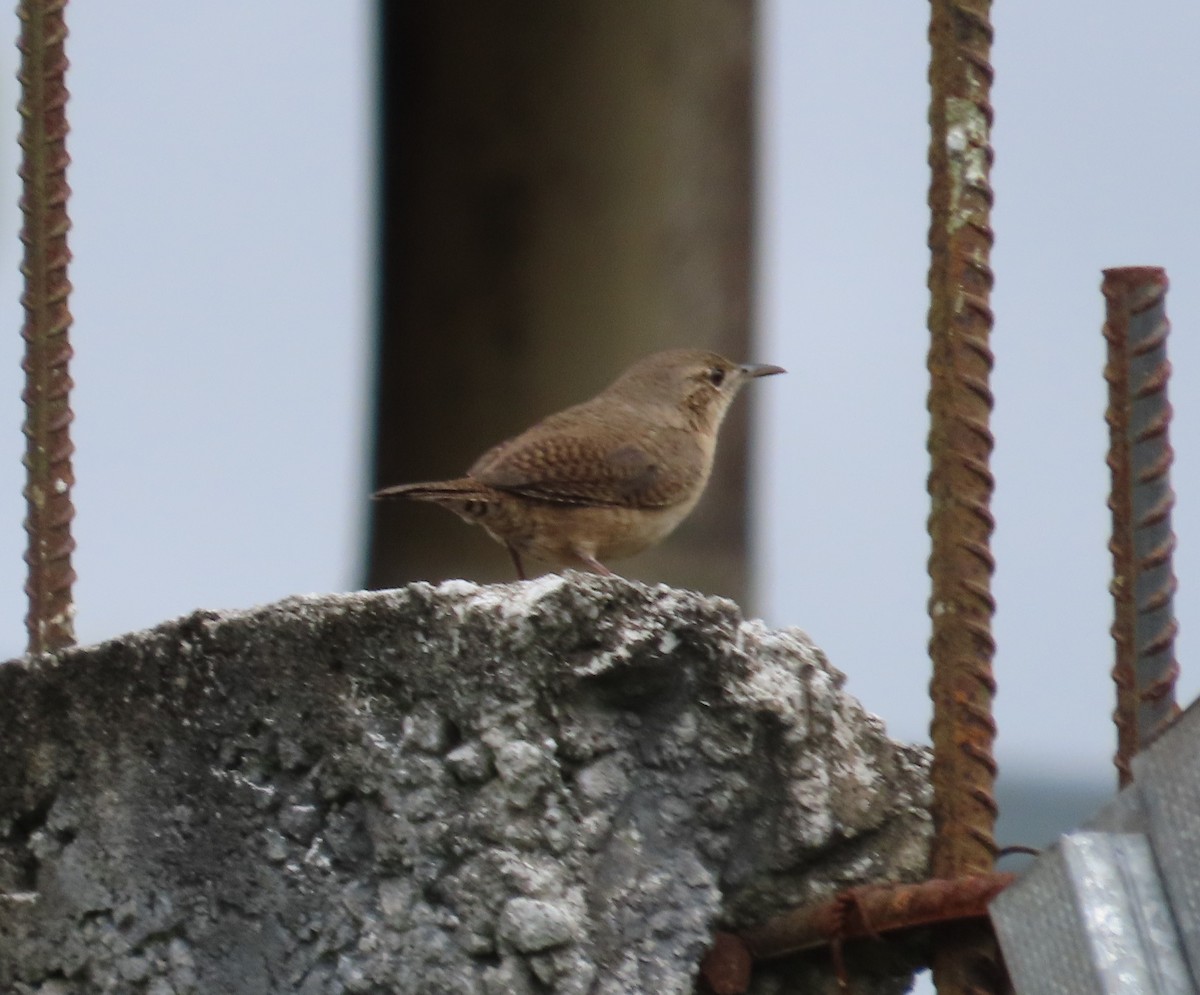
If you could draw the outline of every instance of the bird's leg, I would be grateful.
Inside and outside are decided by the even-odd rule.
[[[585,554],[578,554],[581,562],[590,570],[598,574],[605,576],[617,576],[616,574],[592,556]]]
[[[523,580],[527,579],[520,556],[516,549],[510,544],[505,544],[513,563],[517,574],[518,579]]]

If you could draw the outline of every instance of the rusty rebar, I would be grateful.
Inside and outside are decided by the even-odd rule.
[[[1014,880],[1014,874],[1005,871],[950,879],[934,879],[912,884],[869,885],[851,889],[833,899],[790,911],[740,935],[755,960],[771,959],[826,945],[832,941],[865,938],[926,925],[987,917],[987,904]]]
[[[1111,435],[1108,462],[1112,477],[1111,491],[1113,578],[1110,588],[1114,601],[1113,636],[1116,660],[1112,673],[1118,701],[1114,714],[1119,748],[1114,759],[1122,788],[1132,780],[1130,760],[1178,714],[1174,691],[1179,668],[1173,648],[1177,626],[1172,602],[1176,587],[1172,558],[1175,544],[1170,518],[1175,499],[1169,476],[1173,455],[1168,436],[1172,410],[1166,393],[1171,368],[1165,350],[1170,326],[1164,305],[1168,281],[1163,269],[1152,267],[1127,267],[1104,270],[1102,288],[1107,307],[1104,334],[1109,351],[1104,375],[1109,385],[1108,423]]]
[[[994,441],[990,431],[992,354],[988,342],[993,320],[989,299],[993,279],[988,260],[992,244],[991,130],[990,0],[932,0],[930,30],[930,251],[929,452],[931,620],[934,845],[931,874],[944,879],[992,872],[996,850],[992,702],[994,696],[991,580],[994,564],[989,545],[994,523],[989,507],[994,481],[988,465]],[[999,954],[987,926],[978,926],[938,946],[932,967],[939,993],[995,992]]]
[[[26,382],[22,397],[25,403],[27,544],[28,648],[31,653],[48,651],[74,643],[72,589],[75,574],[71,566],[73,509],[69,491],[74,482],[71,459],[69,391],[72,385],[67,366],[72,353],[69,341],[68,219],[66,83],[64,0],[21,0],[18,6],[21,98],[19,102],[23,225],[24,325]]]
[[[866,938],[880,939],[891,933],[925,926],[955,924],[986,917],[988,904],[1017,877],[1012,873],[996,872],[947,880],[934,879],[917,883],[870,885],[851,888],[831,898],[786,912],[739,934],[718,933],[702,964],[701,973],[716,995],[737,995],[748,990],[753,963]]]

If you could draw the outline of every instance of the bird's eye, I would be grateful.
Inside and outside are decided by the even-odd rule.
[[[725,370],[718,368],[713,368],[708,371],[707,377],[710,383],[715,387],[720,387],[724,381],[726,374]]]

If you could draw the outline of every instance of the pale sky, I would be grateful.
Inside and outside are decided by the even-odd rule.
[[[78,637],[91,642],[197,609],[246,607],[296,593],[348,590],[358,581],[365,510],[373,252],[370,17],[364,0],[211,0],[203,4],[110,0],[69,6],[74,347]],[[1100,268],[1125,264],[1165,264],[1171,276],[1175,475],[1183,701],[1200,687],[1189,661],[1200,572],[1200,202],[1195,194],[1200,8],[1193,0],[1066,0],[995,5],[996,65],[995,435],[999,757],[1003,768],[1111,777],[1112,707],[1104,362]],[[759,344],[751,358],[783,364],[791,374],[756,397],[766,418],[758,458],[759,606],[770,623],[806,628],[897,738],[927,738],[926,347],[927,3],[768,0],[763,19]],[[0,525],[0,655],[24,648],[23,552],[15,86],[5,90],[0,298],[11,332],[0,354]],[[0,68],[11,81],[16,52],[4,51]]]
[[[1176,515],[1181,702],[1200,689],[1194,655],[1200,568],[1200,204],[1195,189],[1200,70],[1195,54],[1200,8],[1193,0],[995,3],[994,266],[995,517],[998,756],[1003,770],[1030,769],[1109,778],[1114,744],[1112,665],[1107,446],[1100,270],[1122,264],[1164,265],[1174,282],[1168,298],[1172,337]],[[849,676],[849,687],[903,739],[924,738],[928,720],[926,477],[927,144],[927,3],[774,1],[766,5],[764,32],[761,354],[793,371],[786,391],[763,392],[767,437],[760,442],[759,546],[766,620],[805,628]]]

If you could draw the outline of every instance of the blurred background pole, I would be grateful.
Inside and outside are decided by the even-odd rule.
[[[65,54],[65,0],[21,0],[19,5],[21,62],[19,73],[23,194],[21,198],[25,321],[22,332],[25,342],[25,404],[27,531],[28,650],[32,653],[50,651],[74,643],[72,585],[75,578],[71,563],[72,484],[69,393],[72,383],[67,369],[71,353],[68,332],[72,320],[69,312],[67,184]]]
[[[1178,712],[1174,691],[1179,669],[1173,646],[1177,629],[1173,599],[1176,587],[1173,563],[1175,540],[1170,519],[1175,500],[1169,477],[1173,456],[1168,434],[1172,411],[1166,392],[1171,369],[1165,349],[1170,326],[1164,305],[1168,283],[1165,271],[1155,267],[1127,267],[1104,270],[1102,288],[1107,307],[1104,334],[1109,349],[1105,375],[1109,388],[1108,422],[1110,430],[1109,465],[1112,477],[1111,491],[1113,578],[1110,588],[1114,599],[1113,635],[1116,660],[1112,673],[1118,698],[1114,718],[1119,743],[1115,758],[1121,788],[1132,781],[1131,758],[1163,729]]]
[[[989,384],[992,362],[989,339],[993,321],[989,300],[993,279],[989,263],[991,244],[991,88],[989,0],[931,0],[930,219],[929,395],[930,595],[933,720],[933,877],[948,879],[991,872],[994,865],[995,777],[991,622],[995,605],[990,591],[994,562],[989,548],[994,523],[989,508],[994,483],[989,467],[993,441],[989,426],[992,399]],[[942,995],[1005,991],[1006,984],[995,941],[986,923],[970,923],[939,931],[932,964],[935,985]]]
[[[664,347],[709,347],[738,359],[764,360],[749,345],[753,155],[754,3],[748,0],[701,4],[682,0],[460,0],[378,4],[381,80],[380,285],[374,486],[459,475],[487,448],[545,415],[593,395],[637,358]],[[621,574],[742,599],[746,586],[746,446],[752,397],[736,404],[725,425],[712,478],[701,504],[668,542],[615,567]],[[370,503],[371,526],[367,587],[459,576],[482,582],[514,579],[505,551],[439,508],[404,502]]]

